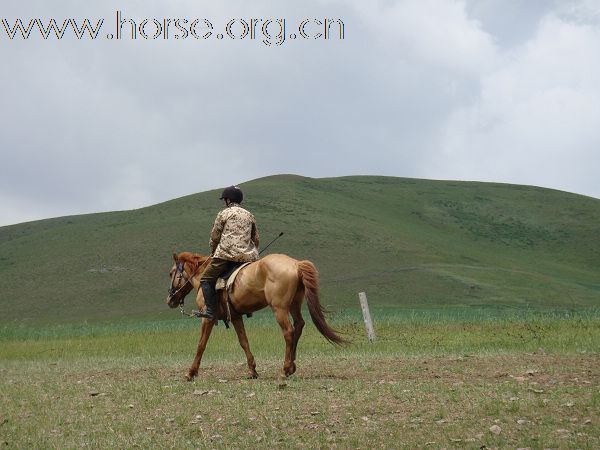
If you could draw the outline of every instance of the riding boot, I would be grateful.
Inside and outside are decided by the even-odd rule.
[[[206,318],[212,320],[216,319],[217,313],[217,298],[215,288],[213,284],[208,281],[201,281],[201,287],[203,294],[206,308],[204,312],[200,312],[199,315]]]

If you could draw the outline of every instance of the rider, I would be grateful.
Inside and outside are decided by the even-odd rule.
[[[239,263],[256,261],[258,257],[259,235],[254,217],[250,212],[240,206],[243,196],[242,190],[235,185],[225,188],[220,198],[224,201],[226,207],[218,213],[211,232],[209,244],[211,251],[212,260],[201,276],[200,283],[204,298],[206,307],[205,311],[200,313],[201,316],[214,320],[217,314],[217,301],[215,288],[216,282],[220,275],[230,270]]]

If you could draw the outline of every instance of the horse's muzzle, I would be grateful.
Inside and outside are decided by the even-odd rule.
[[[169,307],[173,309],[183,304],[183,302],[180,298],[180,300],[178,300],[171,294],[170,293],[167,297],[166,301]]]

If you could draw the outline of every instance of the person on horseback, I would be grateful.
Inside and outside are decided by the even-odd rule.
[[[217,313],[217,297],[215,288],[217,280],[221,275],[227,272],[240,263],[256,261],[259,257],[259,235],[254,216],[248,211],[240,206],[243,200],[243,194],[240,188],[235,185],[225,188],[220,198],[225,204],[225,208],[217,214],[211,233],[209,244],[211,252],[212,260],[202,274],[200,283],[205,303],[205,310],[199,315],[212,320],[216,319]]]

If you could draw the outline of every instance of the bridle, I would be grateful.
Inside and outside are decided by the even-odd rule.
[[[170,300],[189,284],[196,274],[202,269],[206,267],[212,258],[207,258],[205,262],[196,268],[189,278],[186,277],[184,267],[186,263],[179,261],[176,262],[176,268],[171,279],[171,283],[168,289],[169,299]],[[185,296],[182,296],[180,300],[178,305],[183,315],[190,315],[185,312],[183,307]],[[174,287],[175,277],[178,276],[185,281],[182,285],[180,281],[180,286],[177,288]]]
[[[176,295],[190,282],[190,279],[186,278],[184,268],[184,263],[177,261],[176,265],[176,269],[173,273],[168,291],[169,295],[169,299],[173,298]],[[178,274],[182,280],[186,281],[183,284],[179,283],[181,285],[176,289],[174,286],[175,278]],[[180,302],[180,304],[183,304],[183,298]]]

